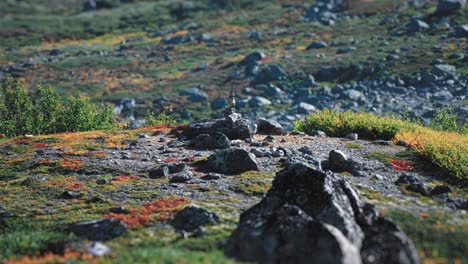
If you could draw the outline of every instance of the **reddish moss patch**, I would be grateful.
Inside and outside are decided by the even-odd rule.
[[[177,211],[181,210],[184,205],[190,203],[190,200],[186,198],[169,197],[165,197],[155,201],[146,203],[142,207],[131,209],[130,214],[122,214],[110,213],[104,216],[107,218],[112,218],[117,219],[125,223],[131,228],[141,228],[149,225],[152,220],[165,221],[170,220]]]

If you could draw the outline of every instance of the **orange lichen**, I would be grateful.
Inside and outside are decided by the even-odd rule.
[[[395,170],[402,171],[412,171],[415,169],[412,162],[407,160],[389,160],[390,164],[391,164],[393,169]]]
[[[48,147],[48,145],[44,143],[38,143],[36,144],[32,147],[36,149],[40,148],[44,148]]]
[[[167,163],[176,162],[177,160],[177,158],[165,158],[167,159],[163,159],[162,162]]]
[[[137,176],[125,176],[121,175],[123,176],[118,176],[114,177],[114,179],[112,180],[119,182],[127,182],[131,180],[135,180],[135,181],[139,179]]]
[[[82,159],[74,159],[66,157],[65,158],[59,161],[58,166],[63,169],[70,170],[77,170],[85,166]]]
[[[79,261],[87,263],[96,263],[95,258],[90,254],[82,253],[66,249],[63,255],[60,255],[49,252],[43,255],[39,256],[26,256],[18,258],[17,257],[13,257],[2,263],[7,264],[31,264],[54,263],[66,263],[70,262]]]
[[[151,202],[145,203],[142,207],[138,208],[131,209],[129,214],[122,214],[110,213],[104,216],[106,218],[112,218],[117,219],[125,223],[131,228],[139,228],[143,227],[148,226],[150,222],[154,219],[161,221],[166,221],[169,219],[186,204],[190,203],[190,200],[186,198],[168,197]]]

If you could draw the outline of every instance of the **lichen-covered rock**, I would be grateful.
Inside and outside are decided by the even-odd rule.
[[[283,133],[283,129],[281,125],[277,122],[272,120],[269,120],[264,118],[260,118],[257,120],[258,132],[259,133],[261,133],[271,135],[280,135]]]
[[[127,226],[119,220],[110,218],[112,219],[100,219],[81,222],[74,223],[69,226],[68,230],[73,233],[79,237],[85,238],[89,240],[96,241],[106,241],[121,235],[127,230]]]
[[[259,170],[259,168],[254,155],[251,153],[243,149],[230,149],[226,150],[219,151],[212,155],[208,159],[208,164],[211,168],[217,172],[221,173],[230,174],[236,174],[252,170]]]
[[[302,163],[297,163],[289,166],[277,174],[272,187],[262,201],[245,212],[241,215],[238,227],[230,237],[225,248],[226,254],[242,261],[251,261],[261,263],[309,263],[313,262],[324,263],[419,263],[419,259],[412,243],[406,235],[394,224],[387,219],[379,216],[372,205],[361,202],[358,194],[346,181],[330,172],[322,172]]]
[[[230,122],[224,119],[221,120],[204,122],[194,122],[189,124],[184,130],[184,134],[188,139],[192,139],[199,135],[204,134],[213,134],[217,132],[221,133],[225,135],[231,140],[241,139],[242,140],[247,139],[251,139],[256,132],[256,126],[248,120],[244,119],[239,119],[234,122]]]
[[[190,232],[195,230],[201,226],[207,225],[215,223],[219,221],[219,217],[215,214],[204,209],[194,206],[187,206],[176,214],[171,224],[177,229],[188,231]]]
[[[231,142],[229,138],[225,135],[219,132],[216,132],[212,134],[201,134],[197,136],[190,142],[190,146],[193,146],[194,148],[201,149],[225,149],[230,147],[231,146]]]

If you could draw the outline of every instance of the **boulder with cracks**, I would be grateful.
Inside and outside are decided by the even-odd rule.
[[[421,263],[411,241],[402,230],[388,219],[379,215],[372,205],[361,201],[357,192],[343,179],[330,172],[324,172],[303,163],[296,163],[289,166],[277,174],[272,187],[262,201],[242,214],[237,228],[228,240],[225,250],[227,255],[242,261],[251,261],[261,263],[310,263],[315,260],[319,263]]]

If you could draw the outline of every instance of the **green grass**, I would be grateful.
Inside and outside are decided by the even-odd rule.
[[[324,131],[327,135],[339,137],[343,137],[349,133],[358,133],[360,138],[369,139],[378,139],[400,141],[404,141],[412,148],[419,157],[442,169],[448,177],[461,184],[468,180],[468,135],[463,133],[463,128],[467,126],[462,126],[461,133],[450,131],[437,131],[409,121],[401,120],[392,116],[380,116],[369,113],[356,113],[349,111],[343,113],[330,110],[323,110],[320,112],[311,114],[304,119],[296,122],[294,129],[298,131],[302,131],[310,134],[318,130]],[[377,159],[386,162],[392,157],[384,153],[372,152],[368,157]],[[450,130],[457,130],[453,126],[450,126]]]
[[[438,263],[441,261],[444,263],[456,263],[457,259],[461,263],[468,261],[468,253],[465,249],[468,248],[468,242],[466,238],[468,235],[468,225],[466,223],[454,223],[451,216],[447,214],[439,212],[430,212],[425,215],[418,215],[406,211],[398,210],[390,210],[384,213],[397,223],[408,235],[413,241],[423,260],[429,263]],[[434,262],[428,262],[432,260]]]

